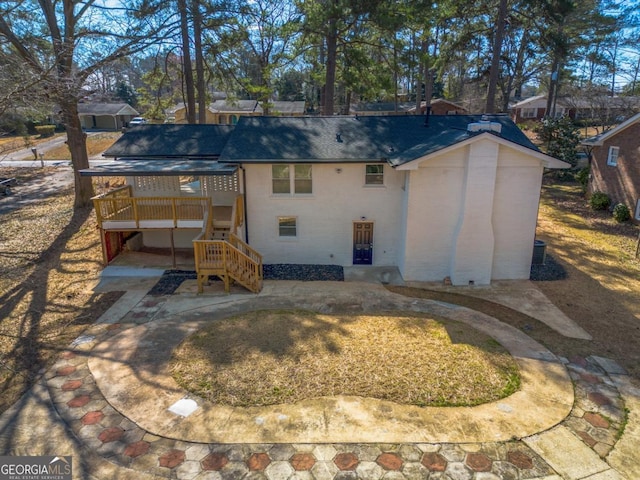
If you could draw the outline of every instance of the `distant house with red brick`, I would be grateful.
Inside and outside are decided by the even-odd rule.
[[[522,123],[528,121],[533,121],[540,120],[547,116],[547,95],[539,95],[525,99],[511,106],[510,111],[511,119],[516,123]],[[569,108],[562,100],[556,101],[555,116],[558,117],[565,115],[572,116]]]
[[[430,113],[434,115],[462,115],[470,113],[465,107],[454,102],[444,99],[440,98],[436,98],[431,100],[430,104],[431,108]],[[424,114],[426,109],[426,102],[421,102],[421,113]],[[408,111],[410,112],[415,112],[416,109],[415,106]]]
[[[363,116],[373,115],[377,116],[384,115],[404,115],[409,114],[414,115],[416,112],[416,106],[415,102],[401,102],[397,103],[389,102],[375,102],[371,103],[361,103],[351,106],[350,113],[354,115]],[[465,107],[451,101],[439,98],[431,99],[430,105],[431,107],[430,113],[433,115],[464,115],[469,113]],[[420,114],[424,114],[426,109],[426,102],[422,101],[420,109]]]
[[[590,153],[591,159],[591,174],[588,188],[590,193],[598,191],[606,193],[612,199],[612,204],[623,203],[630,209],[635,222],[640,223],[640,112],[607,132],[585,140],[582,143]]]

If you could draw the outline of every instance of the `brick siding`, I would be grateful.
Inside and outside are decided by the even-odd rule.
[[[617,134],[605,140],[602,146],[593,147],[592,154],[591,177],[589,188],[589,192],[601,191],[608,194],[612,201],[612,205],[623,203],[630,209],[633,217],[637,202],[640,197],[640,122],[623,130]],[[610,146],[619,146],[619,153],[616,166],[606,165]]]

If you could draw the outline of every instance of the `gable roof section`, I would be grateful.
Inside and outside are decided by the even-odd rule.
[[[615,136],[623,131],[627,128],[635,124],[640,122],[640,113],[638,113],[607,132],[586,139],[581,142],[582,145],[591,146],[602,146],[605,140]]]
[[[147,158],[189,158],[193,159],[204,158],[217,159],[235,127],[228,125],[148,125],[133,126],[108,149],[103,154],[107,157],[134,158],[140,159]]]
[[[296,162],[323,163],[367,162],[384,161],[396,167],[463,142],[480,134],[466,131],[468,124],[478,122],[484,118],[502,124],[501,134],[489,134],[527,150],[550,159],[540,151],[508,117],[499,115],[490,116],[470,115],[432,115],[425,127],[425,116],[373,116],[353,117],[349,116],[284,118],[280,117],[246,117],[241,119],[220,156],[220,161],[250,163],[273,163]]]
[[[270,106],[270,113],[277,113],[285,115],[290,115],[294,114],[301,115],[305,113],[305,101],[273,101],[269,102]],[[263,108],[259,103],[256,107],[255,112],[263,113]]]
[[[104,115],[131,115],[136,116],[140,113],[126,103],[78,103],[78,111],[79,115],[93,115],[97,116]]]

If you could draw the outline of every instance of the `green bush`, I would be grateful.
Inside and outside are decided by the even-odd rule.
[[[588,167],[580,169],[575,175],[575,178],[580,184],[582,188],[583,193],[586,192],[587,187],[589,179],[590,169]]]
[[[615,205],[613,211],[613,215],[614,219],[618,222],[623,222],[628,221],[631,217],[630,211],[628,207],[623,204],[619,203]]]
[[[608,195],[605,193],[597,191],[592,194],[590,200],[590,205],[592,209],[597,210],[604,210],[608,209],[611,204],[611,201]]]
[[[54,135],[55,129],[55,125],[43,125],[39,126],[34,127],[36,131],[40,136],[41,137],[49,137]]]

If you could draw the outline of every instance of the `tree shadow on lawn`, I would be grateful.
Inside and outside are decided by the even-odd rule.
[[[537,319],[503,305],[487,300],[455,293],[407,287],[387,286],[390,291],[408,296],[445,302],[466,307],[493,317],[524,332],[556,354],[568,358],[595,355],[612,358],[625,368],[636,379],[640,379],[640,322],[620,301],[616,301],[616,295],[601,285],[598,281],[566,262],[561,262],[567,273],[567,278],[563,280],[536,282],[536,286],[560,309],[593,337],[592,341],[565,337]],[[594,301],[594,298],[609,298],[609,301]],[[576,290],[577,280],[583,288]]]
[[[89,294],[78,299],[84,303],[65,303],[71,299],[58,297],[50,298],[51,273],[55,271],[68,274],[73,269],[86,269],[87,260],[63,258],[66,254],[82,254],[82,250],[72,251],[69,242],[91,215],[91,208],[75,209],[68,223],[46,249],[33,258],[33,253],[28,251],[16,253],[32,260],[25,276],[0,296],[0,340],[2,344],[0,396],[0,412],[4,411],[23,395],[19,402],[26,402],[29,395],[24,395],[39,379],[47,366],[56,360],[57,354],[67,349],[72,340],[97,319],[94,314],[106,310],[120,294]],[[11,439],[11,434],[4,430],[14,427],[10,425],[3,425],[0,435]],[[18,268],[25,269],[24,263]]]

